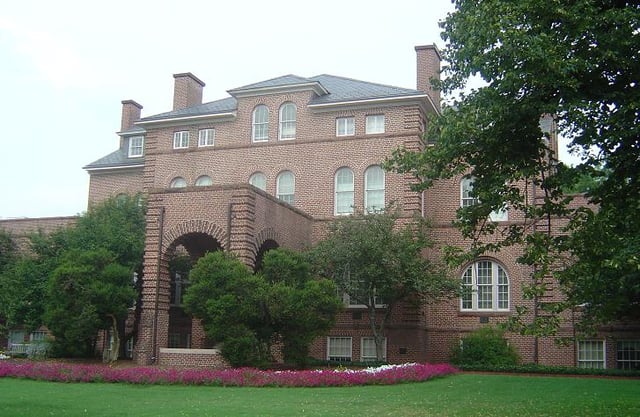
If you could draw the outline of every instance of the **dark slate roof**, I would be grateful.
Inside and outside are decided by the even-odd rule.
[[[231,94],[236,91],[241,91],[255,89],[259,89],[273,87],[279,87],[289,85],[303,84],[312,82],[316,81],[311,79],[291,74],[283,76],[247,85],[229,90],[227,91]]]
[[[421,95],[425,94],[417,90],[397,87],[330,75],[325,74],[309,78],[310,81],[316,81],[322,84],[329,92],[329,94],[315,97],[310,101],[309,105],[319,104],[323,104],[374,99],[389,98]]]
[[[232,97],[228,97],[220,100],[214,101],[191,107],[158,114],[140,119],[141,122],[186,117],[205,115],[211,115],[230,112],[237,110],[237,103],[236,99]]]
[[[126,136],[130,136],[138,134],[144,134],[146,131],[143,127],[135,125],[123,131],[117,133],[120,135]]]
[[[144,165],[144,157],[130,158],[128,156],[128,152],[123,149],[119,149],[83,167],[83,169],[90,170],[94,169],[107,168],[115,168],[124,166],[139,165]]]

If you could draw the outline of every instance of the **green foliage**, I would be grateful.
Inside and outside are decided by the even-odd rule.
[[[4,229],[0,229],[0,275],[14,262],[17,257],[17,247],[10,233],[6,232]]]
[[[469,365],[487,367],[514,366],[519,363],[519,356],[514,347],[510,345],[504,337],[504,332],[491,327],[483,327],[462,338],[460,344],[454,347],[451,357],[451,363],[458,365]]]
[[[526,364],[503,364],[497,365],[475,364],[457,364],[458,368],[465,371],[477,371],[490,372],[532,374],[559,375],[583,375],[629,377],[640,377],[640,370],[628,370],[608,368],[604,369],[600,368],[583,368],[559,366],[549,366],[532,363]]]
[[[349,295],[352,303],[365,305],[369,313],[369,323],[375,339],[378,352],[378,361],[382,360],[382,342],[384,338],[385,324],[397,303],[410,297],[426,299],[432,301],[455,295],[460,283],[448,278],[443,268],[424,257],[421,252],[432,244],[427,236],[428,225],[419,219],[399,219],[399,211],[388,209],[384,212],[373,214],[356,213],[352,216],[343,217],[330,224],[327,238],[314,248],[313,255],[315,266],[322,275],[330,277],[336,284],[339,290]],[[385,305],[381,315],[376,314],[376,306]],[[399,223],[405,221],[404,227]]]
[[[52,349],[57,355],[88,356],[93,355],[94,341],[99,330],[111,328],[110,315],[124,320],[131,301],[136,295],[131,283],[131,270],[115,262],[116,256],[105,249],[67,251],[59,266],[53,272],[48,286],[45,323],[54,336]]]
[[[302,255],[288,250],[277,249],[265,253],[262,273],[254,274],[234,256],[220,251],[207,254],[198,261],[190,274],[190,284],[184,299],[186,310],[201,320],[208,336],[222,343],[222,355],[234,366],[261,366],[271,361],[271,344],[277,339],[282,342],[285,361],[303,367],[308,357],[308,345],[317,337],[327,332],[334,323],[334,318],[340,306],[333,283],[326,280],[315,280],[310,274],[310,267]]]
[[[581,281],[578,273],[564,273],[562,282],[569,301],[595,304],[602,314],[592,315],[588,310],[583,317],[592,323],[637,316],[637,302],[620,307],[620,300],[637,300],[640,275],[631,265],[612,259],[613,252],[591,248],[599,239],[592,240],[606,223],[612,243],[614,232],[619,240],[614,246],[616,251],[636,255],[640,218],[637,214],[640,203],[640,159],[638,111],[640,103],[637,75],[640,71],[640,8],[636,2],[579,0],[571,2],[553,2],[492,0],[482,2],[462,0],[455,2],[456,8],[441,24],[446,47],[443,52],[445,78],[439,85],[445,94],[454,93],[474,75],[482,79],[484,84],[457,98],[432,120],[426,140],[437,146],[425,146],[423,151],[397,150],[387,165],[398,172],[414,174],[419,180],[416,189],[431,187],[436,180],[466,174],[474,176],[473,192],[481,203],[459,211],[458,227],[474,244],[459,262],[512,245],[525,245],[525,255],[520,261],[538,271],[532,279],[534,293],[543,289],[542,275],[558,273],[558,265],[566,265],[570,255],[576,270],[588,275]],[[585,216],[586,209],[575,211],[563,191],[571,189],[603,166],[607,173],[595,184],[589,184],[589,198],[600,207],[595,213]],[[553,129],[552,117],[560,135],[570,140],[572,149],[582,162],[576,169],[569,170],[559,162],[548,141]],[[533,229],[530,225],[547,223],[557,215],[571,220],[572,239]],[[524,224],[502,226],[486,220],[490,212],[505,206],[524,215]],[[535,324],[521,331],[548,333],[550,329]],[[596,264],[605,265],[609,272],[589,270]],[[535,185],[537,205],[529,204]],[[589,279],[588,291],[576,292]],[[626,276],[625,280],[615,280],[615,274]],[[609,299],[598,299],[599,294],[607,294]],[[534,296],[533,309],[540,306]]]

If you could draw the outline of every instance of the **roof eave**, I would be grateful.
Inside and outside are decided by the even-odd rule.
[[[144,161],[136,164],[118,165],[113,165],[96,167],[92,167],[89,165],[83,167],[83,169],[89,172],[101,171],[120,170],[142,168],[144,167]]]
[[[233,112],[229,112],[210,114],[188,116],[170,117],[160,119],[146,120],[141,120],[133,124],[140,126],[163,127],[176,125],[193,124],[200,123],[207,120],[218,121],[234,120],[238,114],[234,111]]]
[[[427,94],[417,94],[415,95],[378,98],[354,100],[346,100],[338,102],[320,103],[307,105],[311,109],[319,112],[326,111],[331,111],[340,108],[376,107],[382,105],[400,105],[408,103],[413,103],[418,104],[423,107],[426,112],[429,106],[434,110],[433,102]]]

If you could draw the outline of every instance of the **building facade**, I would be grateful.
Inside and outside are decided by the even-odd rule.
[[[469,193],[471,185],[463,176],[438,182],[436,186],[422,193],[411,191],[412,177],[383,170],[381,164],[398,146],[418,150],[430,115],[439,113],[440,93],[432,89],[429,80],[440,76],[440,54],[434,45],[416,47],[416,89],[389,86],[325,74],[307,78],[288,75],[228,90],[229,97],[202,104],[204,82],[191,73],[175,74],[173,110],[141,118],[142,106],[131,99],[123,101],[118,150],[84,167],[90,176],[89,203],[113,196],[139,193],[146,198],[148,207],[141,308],[133,351],[138,364],[219,365],[213,341],[208,341],[199,322],[186,314],[181,307],[181,295],[188,284],[188,275],[174,272],[169,266],[176,255],[187,254],[193,261],[212,250],[233,251],[248,267],[257,268],[265,251],[277,247],[305,250],[323,237],[328,222],[357,210],[376,210],[394,201],[408,220],[417,213],[431,219],[436,247],[446,244],[468,245],[452,225],[459,207],[474,203]],[[531,279],[532,270],[516,262],[519,248],[507,248],[494,257],[483,257],[457,271],[463,284],[473,291],[462,298],[434,304],[406,304],[394,311],[386,335],[386,357],[389,362],[447,361],[451,350],[465,334],[479,327],[503,322],[523,303],[522,285]],[[626,360],[636,367],[640,362],[640,332],[636,326],[612,326],[598,337],[559,347],[553,339],[508,335],[524,361],[552,365],[617,367]],[[328,336],[315,341],[311,353],[318,359],[365,361],[375,359],[375,348],[364,307],[347,305]],[[523,221],[516,213],[495,212],[491,220],[506,224]],[[557,337],[574,336],[571,314],[565,317]],[[562,295],[553,286],[545,296],[552,300]],[[545,125],[552,137],[551,148],[558,149],[551,123]]]

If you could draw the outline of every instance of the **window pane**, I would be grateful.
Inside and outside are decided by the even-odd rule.
[[[138,157],[143,155],[143,139],[145,139],[141,136],[137,136],[135,137],[131,137],[129,140],[129,157]]]
[[[352,171],[348,168],[342,168],[337,171],[335,178],[335,214],[348,214],[353,213],[354,205],[354,176]]]
[[[266,191],[266,175],[262,173],[255,173],[250,177],[249,182],[252,185],[264,191]]]
[[[351,361],[352,341],[352,337],[330,337],[328,340],[328,359],[334,361]]]
[[[293,205],[294,201],[295,185],[295,178],[293,173],[287,171],[282,173],[278,176],[277,183],[277,198],[288,203]]]
[[[497,263],[490,261],[479,261],[467,267],[462,276],[462,283],[464,291],[461,297],[461,310],[509,310],[509,284],[508,277],[505,270]]]
[[[184,148],[188,148],[189,142],[189,132],[187,131],[181,131],[179,132],[175,132],[174,135],[174,141],[173,146],[175,149]]]
[[[366,117],[366,134],[376,134],[385,132],[385,128],[384,123],[385,125],[384,115],[372,115]]]
[[[589,341],[578,341],[578,367],[585,368],[595,368],[602,369],[605,367],[604,354],[604,341],[594,340]]]
[[[203,146],[212,146],[214,145],[215,135],[215,130],[213,129],[203,129],[199,131],[199,141],[198,146],[202,147]]]
[[[383,210],[385,207],[385,197],[384,193],[385,187],[385,179],[384,170],[379,166],[372,166],[367,169],[365,173],[365,210],[368,212],[373,212],[379,210]]]
[[[347,117],[341,118],[336,119],[336,136],[347,136],[354,135],[355,131],[355,125],[353,117]]]
[[[473,187],[473,178],[465,178],[461,180],[461,207],[468,207],[474,205],[478,203],[478,199],[472,195]]]
[[[286,103],[281,107],[280,112],[280,139],[291,139],[295,138],[296,128],[296,106],[292,103]]]
[[[640,341],[636,340],[634,341],[619,341],[617,344],[617,368],[621,369],[640,370]]]
[[[204,175],[197,178],[195,185],[198,186],[209,186],[213,184],[212,179],[212,178],[206,175]]]
[[[253,114],[253,118],[252,137],[253,141],[264,141],[268,140],[268,110],[265,105],[261,105],[256,107]]]
[[[374,337],[366,337],[361,339],[361,361],[373,361],[377,360],[377,355],[375,341]],[[386,337],[383,341],[383,359],[386,359]]]
[[[176,177],[171,181],[170,186],[172,188],[183,188],[187,186],[186,180],[185,179],[180,177]]]

